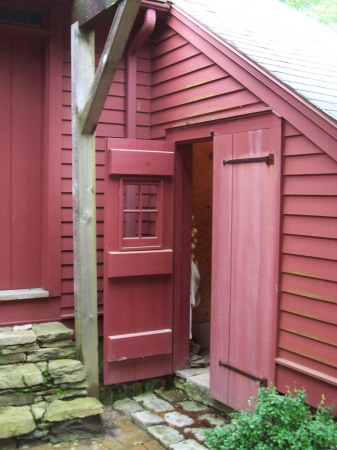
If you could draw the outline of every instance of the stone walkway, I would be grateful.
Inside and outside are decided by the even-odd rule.
[[[170,390],[158,390],[142,394],[135,397],[116,401],[111,407],[106,407],[102,416],[103,424],[103,432],[93,438],[80,439],[60,443],[22,446],[21,448],[40,450],[58,449],[85,450],[103,450],[107,449],[120,450],[130,449],[137,450],[158,450],[162,449],[179,450],[201,450],[207,448],[204,443],[204,437],[203,430],[228,423],[227,415],[211,407],[191,399],[186,392],[180,389],[172,389]],[[175,384],[179,386],[191,380],[182,373],[181,379]],[[6,450],[13,450],[8,446]]]

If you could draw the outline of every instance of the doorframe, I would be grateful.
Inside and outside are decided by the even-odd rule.
[[[250,130],[280,126],[282,131],[281,117],[269,110],[250,114],[198,124],[173,127],[166,130],[166,139],[175,143],[176,152],[175,175],[175,240],[174,249],[175,253],[174,266],[175,279],[174,284],[174,325],[181,328],[174,343],[174,362],[173,369],[178,371],[179,367],[175,365],[179,360],[180,355],[178,345],[189,340],[184,337],[189,329],[189,302],[180,301],[189,297],[190,283],[190,240],[182,238],[190,234],[191,226],[192,202],[192,145],[197,142],[210,141],[214,144],[214,136],[242,131],[242,120],[249,120]],[[274,356],[271,361],[273,376],[275,381],[276,356],[278,329],[278,317],[279,293],[277,293],[277,301],[274,307],[272,320],[273,324],[273,333],[270,337],[274,346]],[[280,254],[281,196],[282,191],[280,187],[279,210],[279,228],[276,245],[277,245],[276,253]],[[280,155],[280,179],[282,175],[282,134],[278,144]],[[179,310],[179,302],[185,306],[179,323],[176,310]],[[280,255],[278,259],[278,271],[277,278],[280,279]]]
[[[41,144],[41,219],[42,223],[41,232],[41,250],[40,254],[41,268],[41,287],[44,292],[43,297],[61,297],[61,190],[62,128],[62,78],[63,56],[63,23],[59,19],[64,13],[64,4],[54,2],[41,9],[47,13],[49,8],[49,29],[43,29],[3,23],[0,24],[0,36],[36,37],[43,43],[44,47],[42,99]],[[10,300],[16,300],[21,294],[15,288],[10,296]],[[28,290],[24,298],[30,299],[39,298],[40,294],[31,294]],[[34,2],[31,0],[24,3],[25,7],[34,7]]]

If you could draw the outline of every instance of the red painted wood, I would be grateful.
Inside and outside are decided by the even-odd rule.
[[[59,321],[61,316],[60,311],[60,302],[58,298],[44,298],[42,299],[31,299],[23,301],[18,300],[16,301],[0,302],[0,308],[1,326],[11,326],[21,324],[45,322],[52,321]]]
[[[191,266],[190,253],[191,249],[190,244],[192,221],[192,148],[188,146],[177,146],[175,158],[175,188],[174,235],[175,244],[174,259],[174,264],[175,274],[180,274],[175,276],[174,289],[174,304],[173,313],[174,323],[173,346],[173,370],[185,369],[189,367],[189,340],[190,318],[190,304],[186,300],[190,295],[190,274]]]
[[[215,136],[213,143],[213,205],[212,246],[212,274],[211,325],[210,384],[210,394],[227,405],[228,399],[228,382],[229,372],[218,365],[221,359],[224,363],[229,363],[229,351],[230,343],[228,337],[230,326],[231,278],[231,264],[222,262],[230,258],[232,241],[232,222],[231,218],[233,213],[232,194],[232,166],[228,166],[227,175],[223,176],[222,169],[222,160],[227,159],[232,159],[233,149],[233,138],[231,134],[220,136]]]
[[[214,190],[220,194],[215,194],[213,206],[214,239],[213,258],[212,301],[212,326],[211,393],[217,399],[236,409],[246,408],[248,398],[256,393],[257,387],[254,381],[218,365],[219,361],[246,372],[259,378],[267,378],[270,384],[274,379],[274,360],[276,329],[276,312],[278,273],[278,227],[280,208],[280,148],[281,140],[280,127],[250,131],[246,124],[240,131],[222,137],[223,141],[216,137],[214,144]],[[267,167],[266,163],[230,165],[223,166],[223,159],[227,160],[265,155],[270,153],[275,153],[275,165]],[[219,324],[213,329],[213,320]],[[220,351],[219,346],[225,346]]]
[[[335,347],[325,343],[310,339],[306,337],[287,332],[288,331],[280,331],[279,342],[279,347],[288,350],[296,354],[300,355],[304,355],[308,360],[307,364],[311,367],[309,362],[311,359],[316,361],[336,367],[336,360],[335,355],[336,349]]]
[[[11,115],[7,112],[11,111],[11,50],[12,42],[11,38],[6,38],[2,37],[0,41],[0,57],[1,61],[0,82],[0,96],[1,100],[0,117],[1,153],[0,176],[0,190],[3,194],[0,197],[0,249],[1,253],[0,264],[0,289],[11,289],[11,266],[10,262],[11,254],[11,242],[10,238],[11,232],[11,221],[10,217],[11,197],[7,194],[8,188],[11,184],[11,154],[10,150],[11,146]]]
[[[325,154],[320,154],[318,155],[314,155],[296,156],[285,158],[284,167],[284,175],[302,175],[325,174],[337,174],[337,162]]]
[[[183,105],[178,105],[173,109],[160,111],[152,115],[152,125],[160,124],[173,123],[178,120],[186,119],[204,114],[211,114],[217,111],[225,111],[225,110],[238,107],[238,105],[242,106],[250,104],[258,104],[259,100],[251,93],[245,90],[231,93],[208,99],[196,98],[198,99],[192,99],[191,103]]]
[[[160,152],[141,150],[134,150],[109,149],[107,156],[108,166],[108,173],[114,175],[118,174],[141,175],[151,175],[172,176],[174,167],[174,152]]]
[[[158,111],[169,108],[173,109],[173,108],[199,100],[205,100],[214,97],[223,95],[225,92],[228,93],[242,90],[243,89],[242,85],[232,78],[228,77],[229,78],[216,80],[197,86],[191,86],[187,89],[176,93],[172,93],[163,97],[160,96],[152,101],[152,110],[154,114]]]
[[[326,280],[333,281],[337,282],[337,261],[332,261],[320,259],[304,257],[300,256],[288,255],[284,255],[282,261],[282,271],[286,273],[308,277],[316,279],[321,279]]]
[[[280,329],[305,337],[309,338],[310,340],[322,342],[328,344],[332,346],[337,347],[337,339],[336,328],[334,324],[323,323],[320,321],[308,318],[285,312],[280,313]],[[310,350],[310,345],[305,353],[307,355]]]
[[[198,54],[186,60],[176,61],[174,65],[164,67],[164,68],[158,71],[153,71],[152,80],[153,86],[175,78],[186,74],[191,73],[203,68],[209,67],[215,64],[206,56],[202,54]]]
[[[320,371],[321,377],[325,375],[332,377],[337,378],[337,368],[318,362],[311,359],[310,362],[310,366],[313,370]],[[280,349],[278,358],[282,358],[288,361],[292,361],[303,366],[308,367],[308,359],[304,356],[293,353],[286,350]]]
[[[122,253],[123,252],[109,252],[107,258],[108,265],[107,272],[107,277],[119,277],[138,276],[158,274],[168,274],[173,272],[173,252],[170,250],[156,250],[152,251],[148,250],[149,251],[130,251]]]
[[[300,195],[337,196],[337,175],[308,175],[306,176],[296,177],[288,176],[284,178],[284,195]]]
[[[295,389],[293,388],[301,389],[304,387],[306,390],[309,404],[315,407],[319,405],[322,399],[322,394],[324,394],[327,400],[324,404],[328,405],[337,405],[337,391],[336,386],[303,374],[301,374],[295,371],[285,367],[279,366],[277,369],[277,383],[280,391],[286,393],[289,389]],[[337,408],[335,407],[335,414],[337,414]]]
[[[286,121],[284,121],[283,134],[284,137],[296,136],[301,134],[297,129],[288,122]]]
[[[335,218],[308,217],[296,216],[284,216],[283,230],[285,234],[292,234],[306,236],[329,238],[336,239],[337,237],[337,219]]]
[[[284,214],[292,215],[296,215],[328,217],[337,217],[337,203],[335,197],[320,197],[308,196],[304,197],[298,196],[285,196],[284,201],[283,208]]]
[[[180,77],[169,80],[167,80],[164,84],[154,85],[152,89],[152,98],[155,99],[161,96],[171,94],[175,92],[178,92],[208,83],[213,80],[224,80],[228,76],[222,69],[217,66],[213,65],[208,67],[199,69],[200,70],[195,69],[193,76],[193,84],[191,84],[191,75],[188,73],[180,76]]]
[[[332,239],[324,239],[312,237],[308,237],[285,235],[283,238],[283,253],[295,254],[312,257],[323,258],[334,260],[337,261],[337,241]]]
[[[164,68],[169,65],[176,63],[177,61],[186,60],[195,56],[201,52],[192,45],[188,43],[186,46],[175,48],[174,46],[170,52],[164,55],[153,60],[153,64],[152,69],[153,71],[157,71]]]
[[[328,302],[337,303],[337,289],[336,291],[337,284],[333,282],[317,279],[304,277],[296,275],[283,274],[281,281],[281,289],[282,291],[311,298],[315,298],[319,300],[323,300]]]
[[[159,376],[167,375],[172,369],[172,356],[163,354],[158,356],[150,356],[145,358],[122,361],[114,362],[109,363],[110,371],[104,380],[105,384],[112,384],[125,382],[127,381],[142,380],[153,377],[153,373],[155,373]]]
[[[148,141],[110,139],[107,144],[107,149],[119,149],[115,152],[123,157],[114,159],[107,166],[105,218],[105,266],[110,268],[105,273],[104,292],[105,383],[111,384],[136,379],[156,376],[172,372],[172,339],[169,356],[166,339],[160,356],[156,356],[159,350],[155,330],[173,330],[173,274],[162,274],[162,270],[172,269],[173,230],[173,195],[171,169],[166,167],[174,163],[172,149],[169,143]],[[120,194],[120,182],[118,176],[108,176],[112,171],[125,173],[128,168],[134,173],[145,172],[144,178],[136,177],[145,183],[155,175],[154,167],[158,167],[159,175],[166,174],[162,177],[163,195],[162,211],[164,227],[162,232],[161,245],[157,253],[147,247],[139,248],[136,253],[125,248],[120,253],[122,238],[115,230],[121,230],[120,219],[123,198]],[[131,361],[109,362],[109,350],[111,341],[122,344],[115,350],[121,357],[127,347]],[[145,341],[141,338],[138,347],[134,348],[135,334],[147,333]],[[116,150],[108,150],[112,155]],[[136,348],[140,351],[137,358]],[[137,169],[137,163],[142,167]],[[156,173],[155,181],[159,179]],[[125,337],[119,339],[120,334]],[[145,357],[145,343],[147,348]]]
[[[4,143],[7,147],[4,151],[5,158],[4,163],[6,169],[10,163],[10,169],[4,177],[8,197],[5,214],[10,218],[10,236],[8,235],[3,251],[7,255],[5,260],[10,270],[10,289],[37,287],[41,287],[41,186],[42,182],[41,171],[42,158],[41,149],[42,136],[43,74],[44,46],[40,39],[15,36],[7,41],[10,51],[2,55],[2,59],[6,59],[5,66],[10,72],[11,79],[7,78],[7,85],[3,85],[11,97],[10,103],[6,111],[11,125],[4,130]],[[8,220],[4,225],[4,232],[8,231]],[[8,289],[8,268],[5,285]]]
[[[153,58],[156,58],[165,54],[171,52],[172,48],[177,48],[185,46],[188,42],[181,36],[178,34],[174,33],[166,39],[161,41],[157,43],[153,52],[152,55]]]
[[[284,156],[299,155],[322,154],[321,149],[303,135],[296,135],[291,137],[286,138],[284,142]],[[285,136],[287,136],[287,131],[285,131]],[[297,129],[292,132],[296,133]]]
[[[156,355],[169,354],[172,352],[172,330],[158,330],[154,331],[144,332],[108,337],[108,362],[120,361],[143,358]]]
[[[312,299],[295,295],[283,293],[281,297],[280,309],[291,313],[315,319],[319,321],[330,323],[337,325],[337,304],[325,302],[323,303],[314,299]]]

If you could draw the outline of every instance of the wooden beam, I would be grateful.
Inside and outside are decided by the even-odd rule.
[[[94,78],[95,70],[95,58],[94,31],[87,31],[80,29],[79,24],[75,22],[71,29],[72,77],[72,126],[73,148],[73,211],[74,245],[74,279],[76,355],[82,362],[86,371],[89,385],[89,395],[98,397],[99,390],[98,367],[98,339],[97,306],[96,231],[96,211],[95,186],[96,182],[95,163],[95,135],[83,135],[80,123],[80,113],[83,109]]]
[[[120,0],[74,0],[72,10],[72,23],[78,22],[79,26],[92,27],[101,21],[106,18],[106,16],[112,11],[112,7]]]
[[[96,73],[88,98],[81,117],[82,131],[85,134],[92,134],[95,130],[107,96],[120,60],[123,54],[134,22],[140,7],[141,0],[122,0],[117,9]]]

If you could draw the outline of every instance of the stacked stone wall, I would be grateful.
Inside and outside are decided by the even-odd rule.
[[[75,359],[75,347],[72,330],[57,322],[0,328],[0,439],[31,440],[56,440],[61,439],[62,429],[71,427],[73,421],[100,414],[103,410],[101,403],[96,399],[87,397],[87,385],[86,376],[82,363]],[[91,420],[97,424],[99,420]]]

